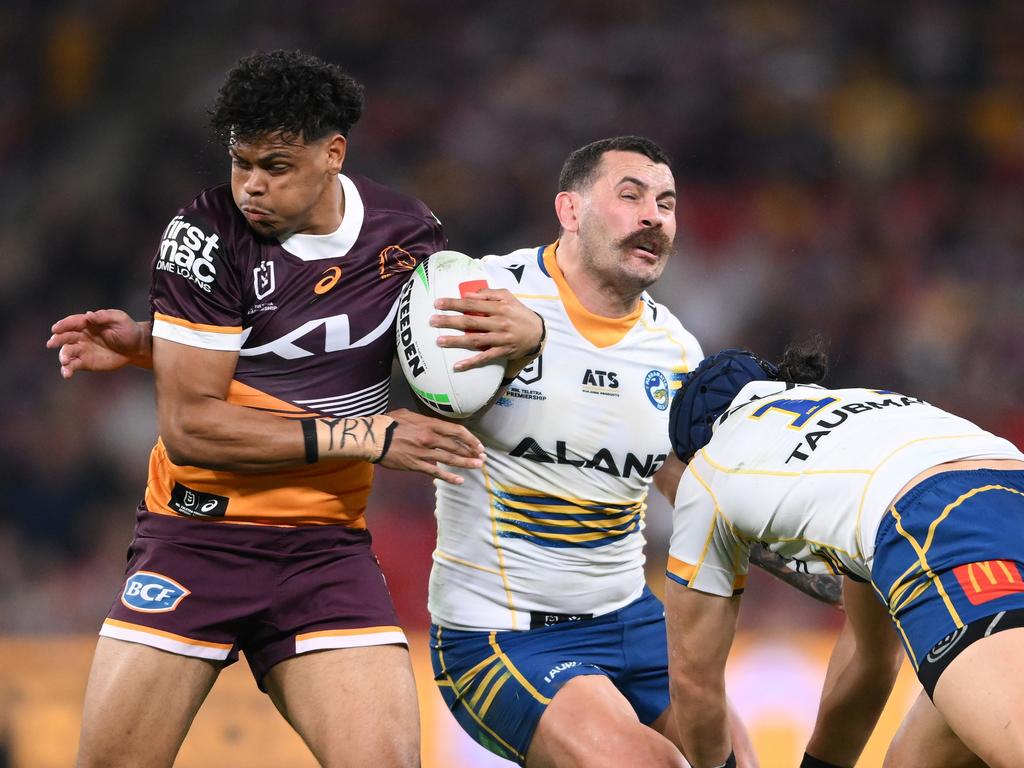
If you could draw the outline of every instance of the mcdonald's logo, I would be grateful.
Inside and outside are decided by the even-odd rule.
[[[1015,562],[1006,560],[992,560],[971,563],[955,567],[954,572],[968,600],[975,606],[1011,594],[1024,591],[1024,584],[1018,566]]]

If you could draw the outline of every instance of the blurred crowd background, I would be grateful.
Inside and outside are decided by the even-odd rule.
[[[788,339],[821,330],[831,341],[834,385],[866,385],[911,393],[958,412],[1024,445],[1024,193],[1024,4],[935,0],[868,2],[581,0],[523,2],[354,0],[347,2],[108,0],[6,0],[0,7],[0,399],[0,632],[94,632],[117,591],[155,429],[151,378],[138,370],[60,380],[55,353],[43,349],[52,321],[76,310],[118,306],[144,318],[151,258],[166,222],[202,188],[228,179],[227,154],[206,137],[205,112],[231,63],[255,49],[301,48],[342,64],[366,86],[366,113],[351,135],[346,168],[423,198],[445,223],[452,247],[477,255],[550,242],[557,234],[552,205],[560,163],[573,148],[598,138],[631,132],[651,136],[671,153],[680,194],[678,252],[652,294],[672,309],[708,350],[742,344],[776,357]],[[425,624],[425,584],[433,542],[432,492],[425,479],[382,471],[368,519],[401,615],[410,628]],[[746,627],[835,625],[835,615],[761,578],[743,610]],[[652,585],[659,587],[669,524],[665,503],[653,501],[647,515]]]

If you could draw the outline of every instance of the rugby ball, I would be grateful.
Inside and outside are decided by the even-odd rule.
[[[447,335],[462,335],[462,331],[432,327],[429,323],[431,315],[459,313],[435,309],[434,303],[437,298],[459,298],[488,286],[486,272],[480,261],[455,251],[439,251],[418,266],[404,287],[399,299],[396,328],[396,339],[400,364],[407,381],[417,398],[436,413],[453,418],[467,418],[490,401],[498,389],[505,372],[505,358],[499,359],[482,367],[456,372],[453,367],[455,363],[478,354],[479,350],[438,347],[437,338]]]

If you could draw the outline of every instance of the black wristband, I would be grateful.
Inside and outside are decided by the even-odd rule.
[[[315,419],[301,419],[301,424],[304,440],[306,462],[309,464],[317,463],[319,457],[317,430]]]
[[[828,762],[812,756],[805,752],[799,768],[846,768],[836,764]]]
[[[397,420],[393,420],[386,428],[384,433],[383,446],[380,455],[370,462],[375,464],[378,463],[383,459],[387,452],[392,441],[393,433],[397,427],[398,423]]]
[[[533,313],[540,319],[542,326],[542,332],[538,343],[536,347],[525,355],[524,357],[531,357],[539,355],[543,348],[546,338],[546,324],[543,317],[539,313],[535,312]]]
[[[542,332],[538,343],[536,347],[524,355],[522,359],[529,359],[529,363],[520,367],[514,375],[503,377],[498,388],[504,388],[510,385],[520,374],[529,365],[540,356],[544,348],[546,337],[546,324],[543,317],[538,312],[533,312],[540,319],[542,326]]]
[[[730,753],[725,762],[719,765],[713,768],[736,768],[737,764],[735,754],[733,749]]]

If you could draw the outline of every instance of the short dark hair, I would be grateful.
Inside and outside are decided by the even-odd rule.
[[[657,163],[671,167],[670,159],[664,150],[652,140],[638,136],[628,135],[599,140],[578,148],[569,155],[562,167],[559,178],[559,192],[574,190],[578,190],[592,182],[603,155],[610,151],[632,152],[643,155]]]
[[[363,87],[338,66],[299,51],[276,50],[256,53],[239,60],[229,72],[210,113],[211,129],[217,140],[226,145],[234,141],[248,142],[276,134],[309,142],[335,131],[346,136],[363,112]]]

